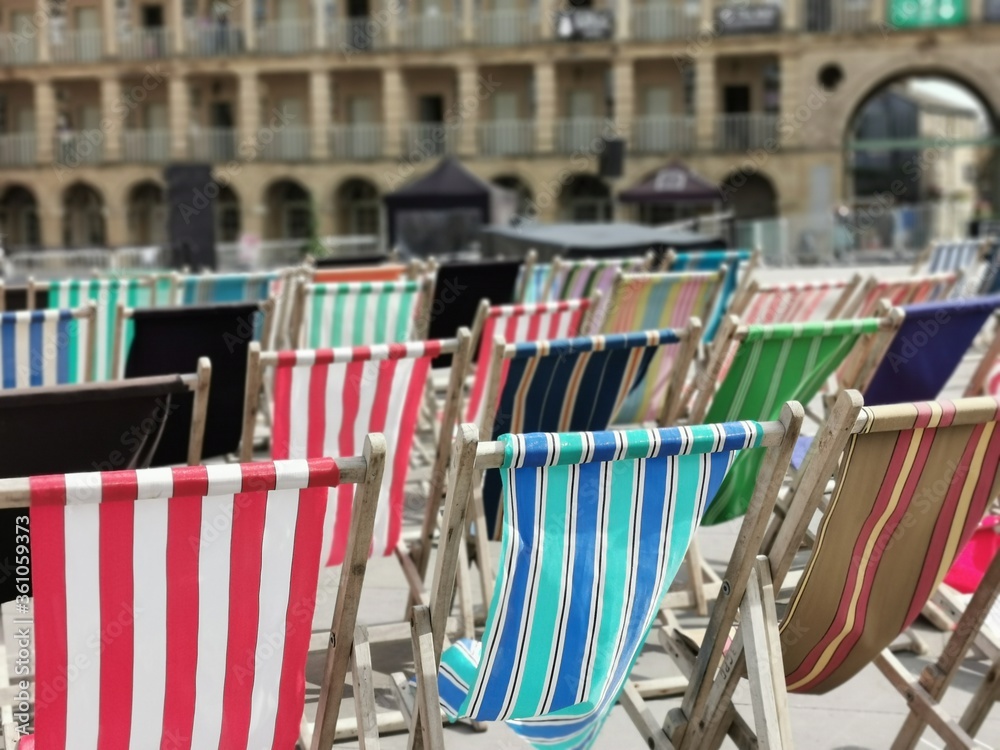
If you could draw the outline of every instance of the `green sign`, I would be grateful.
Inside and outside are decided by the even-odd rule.
[[[889,0],[889,22],[892,26],[900,28],[914,28],[956,25],[966,23],[967,17],[966,0]]]

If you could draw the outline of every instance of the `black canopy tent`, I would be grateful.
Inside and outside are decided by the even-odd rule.
[[[505,222],[516,206],[516,196],[511,192],[485,182],[470,172],[454,157],[446,157],[427,175],[385,196],[390,246],[400,248],[404,254],[424,256],[454,253],[467,249],[477,238],[479,230],[486,225]]]
[[[722,202],[722,193],[718,186],[693,172],[684,163],[674,162],[649,174],[637,184],[619,194],[619,200],[625,203],[665,205],[669,204],[716,203]]]

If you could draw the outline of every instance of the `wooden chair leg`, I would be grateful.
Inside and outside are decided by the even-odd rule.
[[[457,584],[459,600],[459,609],[460,637],[467,637],[471,638],[475,636],[475,616],[474,603],[469,566],[467,540],[464,535],[460,542],[460,556],[457,571]]]
[[[691,539],[686,555],[686,560],[689,578],[689,586],[694,599],[695,608],[699,616],[707,616],[708,612],[702,569],[702,561],[696,533]]]
[[[975,737],[994,704],[1000,700],[1000,657],[993,663],[982,683],[968,705],[960,720],[959,724],[971,737]]]
[[[362,626],[358,626],[355,631],[351,665],[353,680],[355,712],[357,722],[359,750],[379,750],[379,732],[370,649],[366,629]]]
[[[417,686],[417,695],[407,750],[444,750],[442,725],[440,719],[440,703],[437,682],[437,672],[430,613],[429,608],[422,606],[413,608],[412,629],[412,637]]]

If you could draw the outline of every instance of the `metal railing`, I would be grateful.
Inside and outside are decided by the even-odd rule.
[[[153,59],[167,57],[172,53],[171,41],[172,37],[172,31],[164,27],[132,29],[122,34],[119,38],[119,55],[124,59]]]
[[[166,249],[158,246],[124,247],[116,249],[92,248],[39,250],[15,252],[3,258],[3,272],[7,280],[22,281],[30,277],[42,280],[65,277],[87,277],[95,269],[100,271],[139,270],[144,269],[155,270],[169,267],[169,255]]]
[[[536,41],[541,37],[538,15],[536,12],[527,10],[495,10],[481,13],[477,15],[477,22],[476,39],[480,44],[494,46],[513,46]]]
[[[269,143],[262,143],[261,158],[267,161],[301,161],[308,160],[311,155],[311,129],[303,126],[286,126],[271,131],[272,138]]]
[[[330,154],[334,159],[367,160],[380,158],[383,154],[385,129],[381,124],[362,124],[332,125],[329,130],[330,140]]]
[[[259,27],[257,43],[260,52],[267,54],[293,55],[311,51],[313,47],[314,29],[312,20],[298,19],[296,20],[266,22]]]
[[[696,130],[694,117],[681,115],[671,116],[657,116],[637,116],[633,122],[633,141],[632,150],[643,153],[670,151],[690,152],[696,147]]]
[[[104,134],[97,129],[85,131],[69,131],[57,134],[54,138],[53,152],[54,162],[70,168],[86,164],[93,164],[100,163],[103,158],[103,150]]]
[[[245,48],[243,30],[238,27],[220,24],[193,26],[187,30],[185,38],[185,53],[190,56],[204,57],[231,56],[241,54]]]
[[[431,157],[454,153],[458,138],[458,128],[441,123],[405,124],[403,132],[403,147],[407,155],[419,155],[423,157]]]
[[[328,42],[331,49],[345,53],[379,51],[386,48],[388,44],[388,32],[386,26],[374,18],[363,18],[353,17],[340,22],[336,27],[329,29]]]
[[[697,35],[700,27],[700,18],[698,13],[692,14],[688,4],[663,0],[646,0],[645,4],[632,6],[632,38],[645,41],[654,40],[685,39]]]
[[[722,114],[716,117],[716,148],[722,151],[742,151],[750,149],[763,147],[778,138],[778,115],[761,113]]]
[[[59,63],[82,62],[93,62],[101,59],[103,55],[103,35],[100,29],[88,29],[86,30],[78,30],[64,31],[50,35],[50,53],[52,61]]]
[[[35,133],[12,133],[0,135],[0,166],[8,167],[19,166],[29,166],[35,164],[37,160],[37,141]]]
[[[803,4],[802,24],[807,32],[847,32],[862,31],[873,27],[873,1],[878,3],[878,0],[802,0]]]
[[[157,163],[168,161],[170,157],[171,135],[169,130],[163,129],[135,129],[123,131],[123,159],[128,162]]]
[[[478,148],[480,154],[491,156],[504,156],[527,155],[534,153],[534,142],[535,124],[534,120],[518,119],[514,120],[502,120],[490,122],[479,122],[478,127]]]
[[[189,158],[196,160],[214,162],[229,161],[235,158],[237,154],[237,134],[234,128],[200,128],[191,131],[189,135]]]
[[[36,39],[19,32],[0,33],[0,65],[21,65],[34,64],[38,58]]]
[[[400,18],[399,38],[401,47],[409,49],[438,49],[456,45],[461,37],[461,27],[457,18],[450,14],[422,14],[406,18]]]
[[[557,119],[556,124],[556,150],[561,153],[570,153],[580,151],[594,151],[603,136],[611,135],[606,118],[590,117]]]

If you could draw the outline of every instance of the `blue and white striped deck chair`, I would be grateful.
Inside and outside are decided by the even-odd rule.
[[[4,389],[84,383],[88,381],[93,357],[93,329],[96,313],[95,307],[92,303],[82,308],[0,312],[0,383]]]
[[[972,273],[984,254],[984,245],[983,240],[975,238],[935,242],[917,263],[914,268],[914,273],[963,272],[967,274]]]
[[[733,296],[738,288],[741,277],[745,278],[755,263],[755,252],[751,250],[737,250],[679,252],[670,252],[667,257],[666,271],[714,271],[726,264],[727,274],[714,311],[706,325],[703,340],[707,342],[713,340]]]
[[[259,302],[268,299],[272,282],[279,278],[277,273],[267,272],[263,273],[193,274],[179,276],[177,280],[176,305],[197,305],[244,302]]]
[[[701,518],[737,455],[744,450],[781,445],[787,454],[798,430],[785,414],[781,422],[762,424],[754,422],[616,432],[504,435],[490,455],[499,455],[505,507],[501,562],[481,644],[463,639],[443,653],[437,683],[441,704],[450,718],[506,722],[514,732],[539,749],[582,750],[592,747],[610,711],[619,698]],[[761,482],[768,490],[753,493],[765,521],[770,514],[784,470],[779,459]],[[749,571],[733,577],[733,595],[739,603],[750,576]],[[763,522],[746,531],[751,546],[763,533]]]

